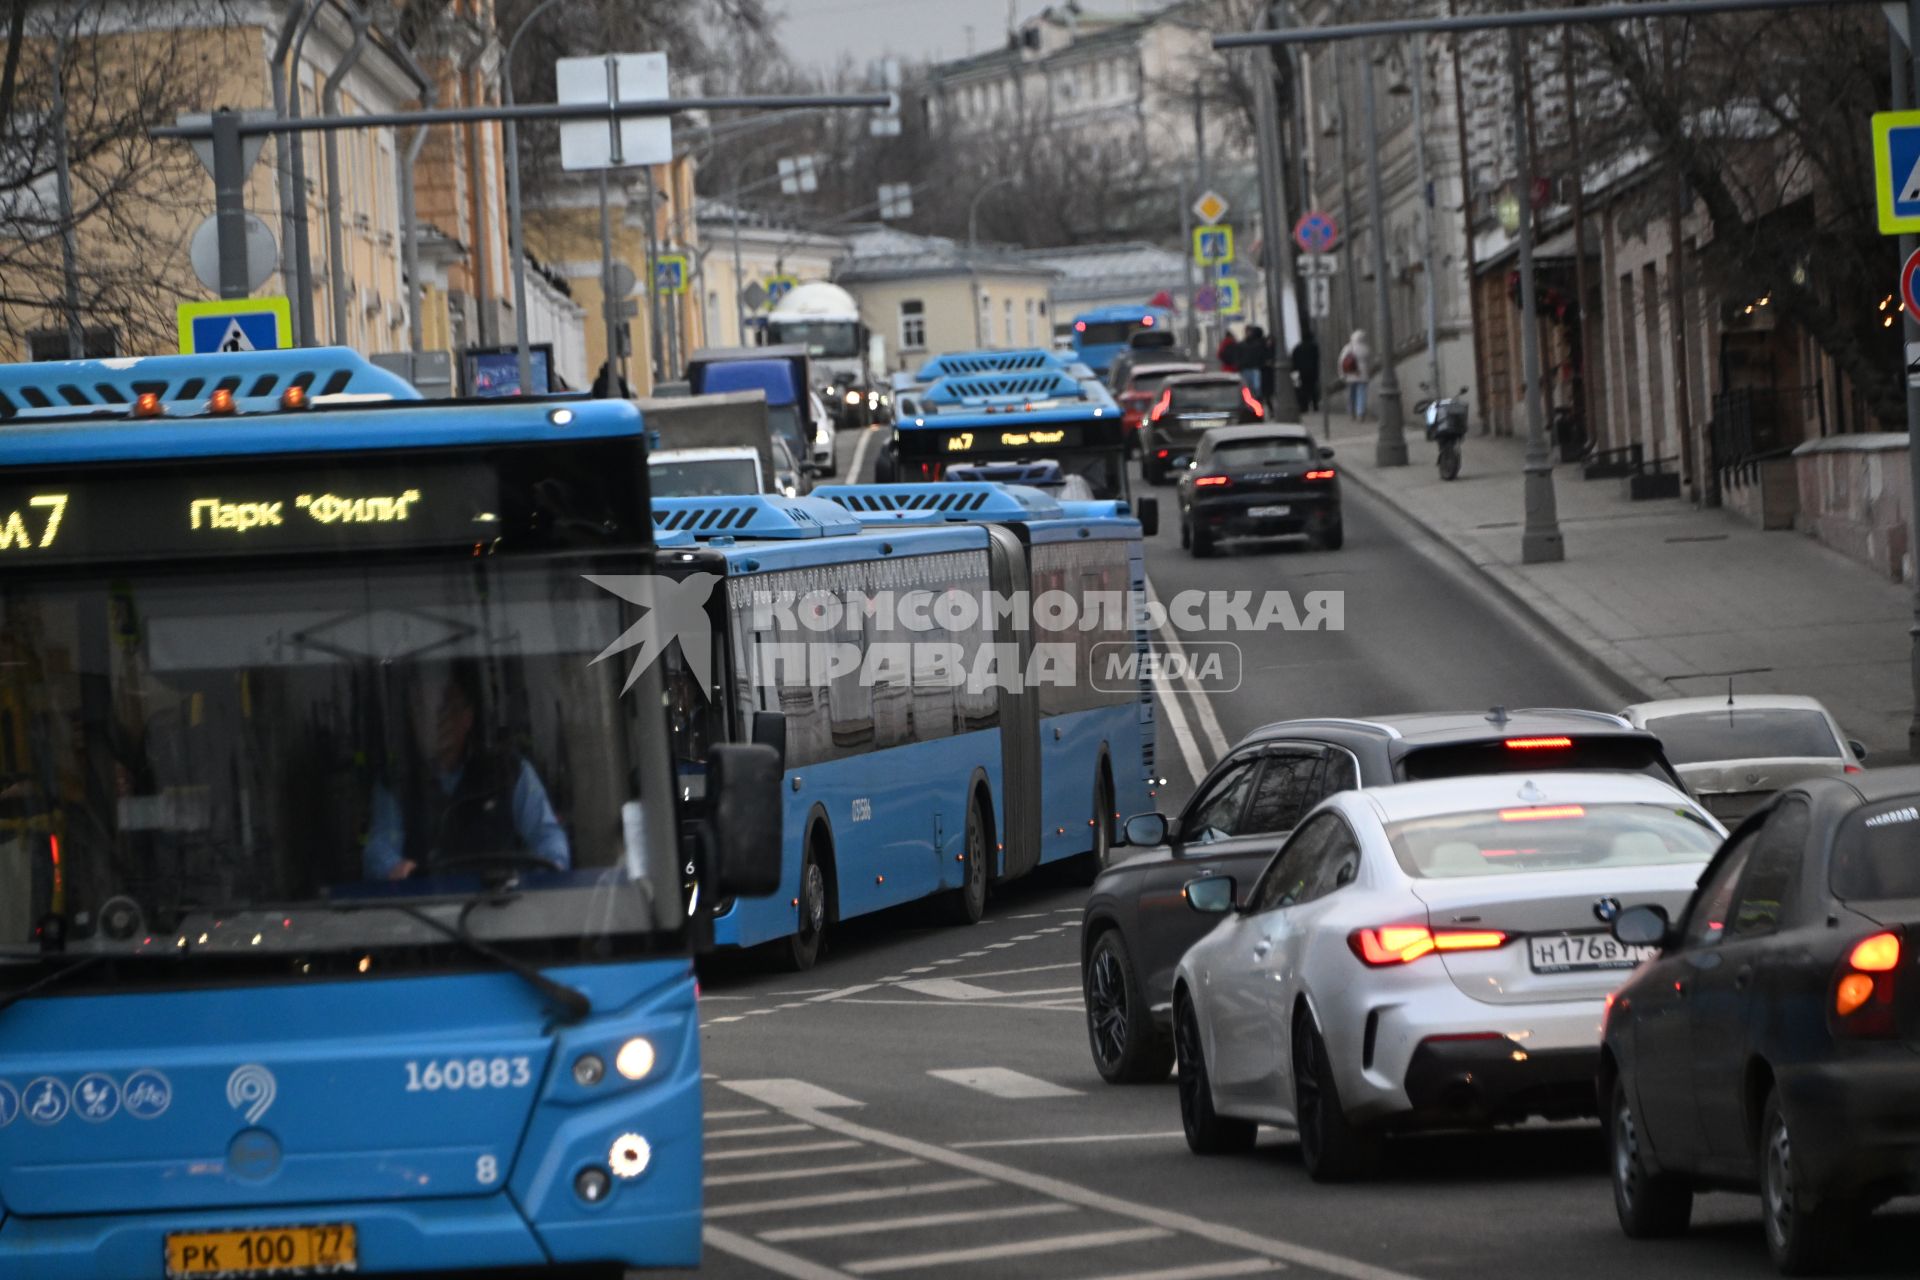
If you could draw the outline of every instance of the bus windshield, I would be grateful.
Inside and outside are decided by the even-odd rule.
[[[1076,326],[1078,344],[1083,347],[1110,345],[1126,346],[1130,336],[1140,323],[1136,320],[1109,322],[1085,322],[1084,327]]]
[[[515,881],[473,924],[488,939],[544,939],[558,948],[679,931],[684,908],[675,850],[645,848],[637,783],[638,708],[620,695],[627,662],[593,663],[636,619],[637,611],[583,577],[606,558],[557,555],[184,571],[159,568],[91,577],[19,575],[0,583],[0,955],[40,952],[55,928],[69,952],[316,953],[387,943],[420,946],[443,941],[401,910],[378,910]]]
[[[857,323],[851,320],[777,321],[769,322],[771,341],[776,344],[805,344],[811,357],[835,359],[851,358],[858,354]]]

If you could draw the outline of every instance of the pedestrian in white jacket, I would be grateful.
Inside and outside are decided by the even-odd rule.
[[[1346,386],[1351,416],[1357,419],[1365,418],[1367,414],[1368,385],[1373,371],[1372,354],[1364,330],[1356,329],[1339,354],[1338,367]]]

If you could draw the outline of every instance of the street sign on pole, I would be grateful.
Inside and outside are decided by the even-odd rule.
[[[1338,256],[1328,254],[1307,254],[1296,261],[1296,272],[1304,278],[1327,277],[1337,274],[1339,262]]]
[[[655,289],[663,293],[677,295],[687,292],[688,260],[685,254],[661,254],[655,260]]]
[[[1233,228],[1229,225],[1195,227],[1193,233],[1193,261],[1202,267],[1234,261],[1234,247]]]
[[[637,275],[629,265],[619,259],[611,263],[609,275],[609,294],[616,299],[625,298],[632,294],[637,283]]]
[[[271,228],[259,217],[248,213],[245,217],[246,287],[249,291],[260,288],[279,266],[278,246]],[[217,293],[221,288],[219,230],[219,215],[209,215],[197,228],[190,242],[190,262],[197,278],[204,287]]]
[[[781,192],[786,195],[812,194],[818,190],[816,157],[809,155],[781,157],[777,163]]]
[[[669,116],[622,119],[611,125],[603,120],[564,121],[560,126],[562,168],[571,171],[669,164],[674,157]],[[670,97],[667,60],[664,52],[564,58],[556,60],[557,102],[564,104],[605,104],[666,100]]]
[[[1217,224],[1229,209],[1228,201],[1215,191],[1207,190],[1192,205],[1193,211],[1200,222],[1209,225]]]
[[[797,278],[787,275],[771,277],[767,282],[764,294],[764,301],[769,304],[776,304],[799,284]]]
[[[1907,259],[1902,270],[1900,284],[1900,295],[1905,304],[1907,315],[1920,318],[1920,249],[1916,249]]]
[[[877,192],[878,215],[881,220],[909,218],[913,215],[912,184],[901,183],[889,184],[879,184]]]
[[[200,354],[279,349],[291,347],[291,307],[287,297],[262,297],[181,303],[177,308],[177,329],[181,354]]]
[[[1920,231],[1920,111],[1878,112],[1872,118],[1874,157],[1879,231],[1888,236]]]
[[[1331,277],[1323,275],[1308,277],[1309,314],[1312,319],[1328,319],[1331,314]]]
[[[1338,244],[1340,236],[1339,228],[1332,216],[1320,211],[1309,211],[1302,216],[1294,227],[1293,236],[1295,242],[1304,253],[1315,255],[1327,254]]]
[[[265,141],[264,133],[242,136],[242,163],[245,171],[250,171],[257,161]],[[210,174],[214,173],[215,161],[211,131],[207,136],[193,138],[190,145]],[[179,113],[176,123],[182,127],[210,128],[212,118],[210,113]],[[250,109],[240,112],[242,121],[253,123],[275,120],[275,113],[268,109]]]
[[[1213,285],[1215,309],[1219,315],[1239,315],[1242,310],[1242,292],[1240,280],[1233,277],[1223,277]]]
[[[769,295],[767,289],[757,281],[751,281],[740,292],[740,302],[746,309],[758,311],[768,301]]]

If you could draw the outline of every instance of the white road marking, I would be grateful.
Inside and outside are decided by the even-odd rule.
[[[1041,1204],[1018,1206],[1004,1206],[975,1210],[953,1211],[888,1219],[878,1219],[780,1229],[758,1233],[758,1239],[771,1243],[823,1239],[987,1221],[995,1221],[1076,1212],[1078,1207],[1058,1202],[1046,1202]]]
[[[1157,665],[1151,677],[1156,696],[1156,712],[1163,716],[1190,776],[1197,785],[1206,772],[1198,748],[1176,695]]]
[[[1051,988],[1029,989],[1000,993],[1001,998],[1028,998],[1046,996],[1054,996],[1067,994],[1080,995],[1083,988],[1077,984],[1070,986]]]
[[[818,1178],[847,1173],[878,1171],[913,1167],[924,1163],[916,1158],[882,1160],[813,1168],[708,1176],[702,1180],[707,1188],[756,1182],[775,1181],[787,1181],[805,1178]]]
[[[1171,628],[1169,620],[1163,617],[1159,631],[1178,660],[1183,682],[1189,692],[1196,714],[1217,758],[1225,755],[1229,744],[1214,713],[1209,696],[1203,691],[1185,660],[1185,650],[1176,632]],[[1149,600],[1158,600],[1149,574],[1146,582]]]
[[[885,1257],[846,1264],[845,1270],[855,1275],[869,1275],[918,1270],[936,1266],[974,1263],[1010,1258],[1136,1243],[1171,1236],[1172,1231],[1151,1227],[1142,1227],[1087,1233],[909,1255]]]
[[[861,1144],[848,1140],[833,1140],[829,1141],[711,1151],[705,1152],[705,1158],[708,1163],[766,1157],[795,1155],[856,1148]]]
[[[962,958],[974,958],[982,956],[986,954],[984,950],[978,950],[962,953]]]
[[[744,1020],[744,1015],[731,1015],[721,1017],[711,1018],[704,1021],[703,1025],[708,1025],[737,1022]]]
[[[961,1150],[1115,1142],[1184,1139],[1183,1130],[1147,1133],[1083,1135],[971,1141],[948,1144],[953,1150]]]
[[[863,483],[863,469],[867,454],[875,442],[880,431],[878,425],[867,427],[860,435],[850,463],[848,475],[850,483]]]
[[[830,991],[811,997],[808,1002],[822,1002],[840,999],[846,996],[876,989],[879,984],[875,983],[866,983]]]
[[[942,966],[955,964],[959,963],[963,957],[951,957],[953,958],[938,959],[933,962],[935,966]]]
[[[1285,1264],[1267,1258],[1253,1258],[1099,1277],[1097,1280],[1216,1280],[1220,1278],[1271,1273],[1285,1269]]]
[[[842,1135],[916,1157],[922,1161],[1015,1186],[1034,1193],[1196,1237],[1221,1246],[1314,1269],[1350,1280],[1417,1280],[1410,1275],[1367,1262],[1152,1205],[1125,1200],[1074,1183],[868,1126],[830,1112],[791,1108],[796,1119]]]
[[[1019,942],[1037,940],[1039,935],[1035,933],[1028,933],[1030,934],[1018,935],[1012,941]]]
[[[1010,1100],[1079,1096],[1081,1092],[1000,1066],[929,1070],[930,1076],[997,1097]]]
[[[726,1119],[736,1119],[763,1116],[769,1114],[767,1108],[737,1108],[720,1110],[707,1110],[704,1114],[706,1121]],[[710,1075],[706,1079],[718,1079],[718,1077]]]
[[[706,1245],[794,1280],[850,1280],[845,1273],[818,1264],[718,1227],[709,1225],[703,1228],[703,1240]]]
[[[966,1000],[1001,997],[1008,993],[998,992],[953,978],[933,978],[906,981],[898,984],[901,989],[949,1000]]]
[[[922,999],[885,999],[858,997],[847,1000],[847,1005],[878,1006],[904,1006],[923,1010],[934,1009],[947,1010],[970,1009],[1027,1009],[1083,1011],[1083,1003],[1077,999],[1067,1006],[1054,1000],[1024,1001],[1016,996],[1003,996],[993,1000],[951,1001],[934,1002]]]
[[[1076,969],[1080,967],[1078,962],[1062,962],[1064,963],[1042,965],[958,975],[961,980],[966,981],[997,977],[1014,976],[1065,969]]]
[[[932,966],[919,966],[905,970],[910,974],[916,974],[932,972]]]
[[[1011,942],[998,942],[988,944],[988,949],[1007,949],[1013,947],[1015,944]]]
[[[865,1104],[807,1082],[788,1078],[754,1080],[720,1081],[721,1086],[774,1108],[789,1112],[802,1108],[813,1110],[840,1107],[857,1107]]]
[[[811,1126],[796,1123],[785,1124],[760,1125],[734,1129],[720,1130],[707,1130],[705,1137],[710,1140],[803,1132],[813,1132]],[[708,1119],[714,1118],[709,1114]]]
[[[1032,919],[1044,919],[1047,913],[1041,912],[1039,913],[1025,913],[1013,915],[1009,919],[1019,920]]]
[[[707,1219],[769,1214],[804,1209],[870,1202],[887,1199],[932,1195],[996,1186],[990,1179],[968,1177],[913,1185],[810,1195],[706,1207],[704,1211]]]

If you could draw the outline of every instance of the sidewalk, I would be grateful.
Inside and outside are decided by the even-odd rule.
[[[1434,464],[1434,450],[1416,421],[1407,428],[1409,466],[1383,469],[1373,462],[1377,423],[1332,417],[1331,440],[1344,478],[1385,501],[1461,554],[1587,659],[1619,682],[1649,698],[1725,693],[1728,672],[1762,669],[1734,677],[1735,692],[1799,693],[1817,697],[1831,709],[1846,733],[1868,745],[1875,764],[1905,761],[1912,699],[1910,665],[1911,592],[1795,532],[1761,532],[1725,510],[1697,511],[1682,500],[1629,502],[1619,480],[1584,481],[1577,467],[1557,467],[1553,475],[1566,559],[1557,564],[1521,565],[1524,442],[1517,438],[1467,436],[1459,479],[1442,483]],[[1318,438],[1319,416],[1308,423]]]

